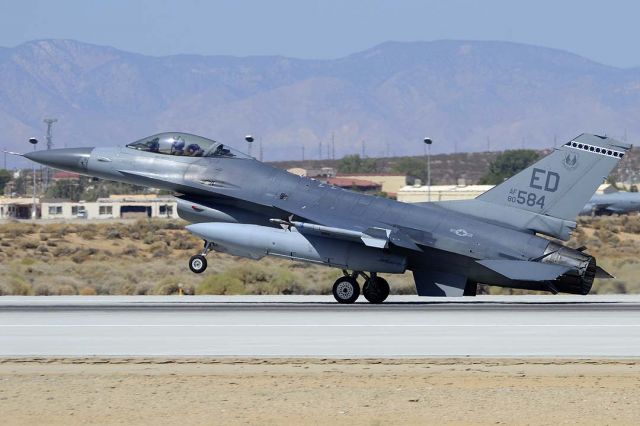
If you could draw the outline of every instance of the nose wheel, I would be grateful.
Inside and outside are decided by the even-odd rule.
[[[205,256],[199,254],[191,257],[189,261],[189,267],[192,272],[197,273],[201,273],[205,271],[207,267],[207,261],[205,257]]]
[[[209,242],[205,241],[203,249],[201,253],[193,256],[189,260],[189,267],[192,272],[199,274],[203,272],[207,269],[207,261],[205,257],[210,250],[213,244]]]

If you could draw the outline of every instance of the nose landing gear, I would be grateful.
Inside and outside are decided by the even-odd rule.
[[[213,243],[205,241],[203,249],[201,253],[193,256],[189,260],[189,267],[191,271],[198,274],[204,272],[207,268],[207,263],[206,256],[211,249],[213,245]]]
[[[357,276],[363,276],[365,280],[362,292],[367,301],[374,304],[380,304],[388,297],[390,290],[388,282],[384,278],[378,277],[376,273],[372,273],[368,276],[360,271],[354,271],[351,275],[345,270],[343,270],[344,276],[337,279],[333,286],[333,293],[334,297],[338,303],[345,304],[350,304],[356,301],[360,294],[360,287],[357,281]]]

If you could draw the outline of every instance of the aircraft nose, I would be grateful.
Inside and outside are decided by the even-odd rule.
[[[87,166],[91,153],[94,148],[65,148],[59,149],[36,151],[24,154],[24,157],[41,164],[50,167],[67,171],[82,173],[87,171]]]

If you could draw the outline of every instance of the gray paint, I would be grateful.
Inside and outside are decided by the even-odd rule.
[[[536,233],[564,239],[575,225],[575,216],[630,146],[609,138],[584,134],[569,142],[529,168],[476,199],[464,202],[411,205],[345,190],[310,179],[293,175],[226,148],[219,143],[196,136],[174,132],[151,136],[135,143],[135,147],[148,146],[157,139],[168,151],[169,142],[177,138],[206,148],[202,157],[171,155],[123,147],[86,149],[78,152],[89,159],[74,167],[78,153],[59,150],[33,152],[24,156],[40,163],[103,178],[180,192],[179,213],[187,220],[203,224],[189,229],[235,254],[253,258],[265,253],[367,272],[403,272],[405,267],[413,271],[419,293],[427,295],[460,296],[478,283],[539,290],[585,293],[589,291],[596,269],[592,256],[566,248],[560,249]],[[282,248],[277,251],[268,252],[274,236]],[[550,271],[567,271],[554,280]],[[302,256],[290,255],[299,250],[312,254]],[[289,235],[279,231],[281,227],[288,228]],[[478,260],[500,261],[480,264]],[[516,273],[525,264],[524,273]],[[562,266],[553,269],[549,264]]]

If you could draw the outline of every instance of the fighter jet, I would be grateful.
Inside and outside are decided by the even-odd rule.
[[[580,213],[580,215],[588,215],[593,216],[619,214],[626,214],[640,211],[640,193],[636,192],[615,192],[611,193],[594,195],[584,207]]]
[[[213,140],[185,133],[171,132],[150,136],[121,147],[76,148],[36,151],[23,156],[44,165],[99,178],[173,191],[177,198],[179,216],[191,223],[186,229],[204,240],[203,250],[189,259],[189,267],[196,274],[207,269],[207,254],[212,250],[258,260],[267,255],[342,269],[343,275],[333,283],[333,295],[339,303],[355,303],[361,292],[370,303],[382,303],[390,293],[389,283],[379,274],[399,274],[412,270],[418,296],[452,296],[475,295],[479,283],[498,286],[556,293],[588,294],[595,277],[611,277],[596,265],[596,258],[584,252],[586,248],[572,249],[557,241],[568,240],[576,226],[575,217],[631,146],[608,137],[583,134],[568,142],[538,162],[473,200],[433,203],[427,206],[417,206],[350,191],[280,170]]]

